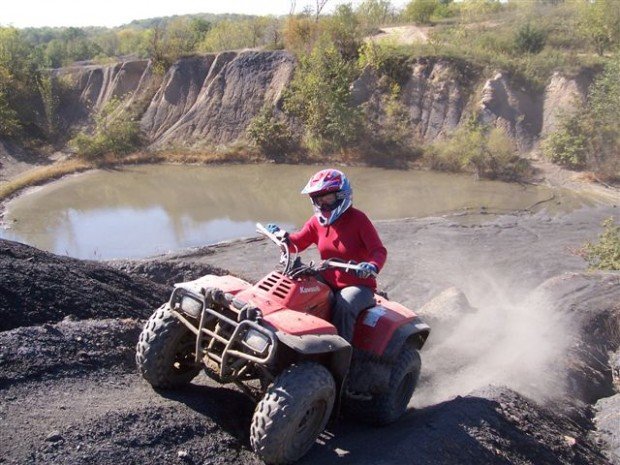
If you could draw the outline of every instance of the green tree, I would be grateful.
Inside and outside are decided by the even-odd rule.
[[[430,23],[430,19],[439,4],[438,0],[413,0],[407,4],[403,13],[404,18],[409,21],[424,24]]]
[[[195,43],[200,43],[204,38],[209,31],[213,26],[211,22],[201,18],[192,18],[190,21],[190,29],[195,38]]]
[[[14,28],[0,28],[0,66],[8,71],[12,78],[21,80],[29,78],[33,73],[33,68],[29,57],[31,50],[23,39],[19,30]]]
[[[21,124],[17,112],[12,109],[6,97],[5,91],[0,88],[0,137],[9,138],[13,138],[17,136],[21,133]]]
[[[38,71],[31,57],[32,49],[23,39],[21,32],[14,28],[0,28],[0,87],[2,114],[6,120],[2,124],[2,131],[7,135],[17,136],[19,128],[30,129],[35,133],[38,121],[36,96],[37,90]]]
[[[103,56],[112,57],[118,55],[119,51],[120,44],[120,40],[118,34],[112,31],[107,31],[97,36],[94,40],[97,46]]]
[[[588,118],[591,123],[592,133],[590,138],[591,150],[590,155],[595,169],[606,177],[620,179],[620,50],[608,61],[603,72],[595,81],[589,92],[589,107]]]
[[[542,147],[544,155],[555,163],[573,169],[579,169],[585,167],[589,151],[588,142],[588,126],[583,117],[586,108],[582,110],[578,110],[573,114],[564,114],[559,116],[559,122],[558,129],[549,135],[543,143]]]
[[[286,49],[297,55],[307,54],[311,52],[320,34],[320,25],[316,22],[307,14],[301,14],[296,16],[290,15],[286,20],[284,26],[284,42]]]
[[[168,62],[172,63],[177,59],[182,56],[188,55],[194,52],[198,43],[203,39],[204,35],[198,32],[194,27],[194,23],[186,18],[175,18],[167,24],[163,36],[162,53]]]
[[[588,168],[605,178],[612,179],[620,179],[620,124],[620,79],[620,53],[616,53],[607,63],[604,70],[591,86],[586,104],[578,107],[574,113],[561,116],[557,130],[548,136],[543,145],[543,150],[546,156],[556,163],[572,168]]]
[[[387,23],[394,16],[393,8],[389,0],[365,0],[360,3],[355,11],[361,26],[364,32],[368,33]]]
[[[620,44],[620,6],[617,0],[595,0],[597,1],[582,2],[580,14],[580,30],[584,37],[592,43],[596,51],[599,55],[603,55],[605,51],[612,49]]]
[[[52,138],[56,136],[58,128],[58,108],[60,103],[59,94],[55,80],[50,75],[41,77],[39,84],[39,92],[43,104],[45,115],[45,128],[47,136]]]
[[[235,21],[225,20],[217,23],[206,35],[199,47],[201,51],[208,52],[216,52],[226,50],[231,50],[244,48],[253,46],[253,41],[257,41],[255,37],[248,21]]]
[[[342,56],[346,59],[356,59],[358,55],[358,50],[362,42],[362,35],[358,20],[351,6],[347,5],[339,5],[334,13],[330,18],[326,19],[325,31]]]
[[[67,53],[65,44],[61,40],[57,39],[54,39],[48,43],[45,52],[46,60],[49,66],[53,68],[58,68],[62,66],[65,62],[67,58]]]
[[[119,43],[118,52],[121,55],[136,55],[140,57],[149,57],[149,45],[152,32],[148,30],[142,30],[142,31],[131,28],[127,28],[118,32]]]
[[[350,84],[355,68],[353,64],[344,59],[336,47],[324,37],[315,46],[310,54],[302,56],[285,101],[285,110],[300,118],[304,124],[306,132],[306,141],[310,148],[317,150],[341,149],[354,143],[358,138],[361,125],[359,110],[351,106]]]

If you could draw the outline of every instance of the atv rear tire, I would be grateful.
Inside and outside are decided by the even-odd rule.
[[[333,376],[325,367],[317,363],[304,363],[289,368],[277,377],[255,409],[251,427],[250,440],[253,450],[268,464],[286,464],[296,461],[310,449],[327,424],[333,408],[336,392],[336,386]]]
[[[191,331],[172,315],[167,304],[158,309],[147,321],[141,333],[136,349],[136,363],[141,374],[154,388],[171,389],[188,384],[200,371],[200,366],[195,363],[195,336]]]
[[[391,371],[388,390],[384,393],[373,395],[371,399],[365,400],[345,396],[344,407],[346,413],[364,422],[376,425],[385,425],[393,422],[400,418],[405,411],[417,384],[421,368],[421,361],[419,353],[414,347],[406,344]]]

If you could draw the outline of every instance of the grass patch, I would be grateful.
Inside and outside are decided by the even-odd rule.
[[[22,174],[15,179],[0,185],[0,200],[3,200],[26,188],[37,186],[66,175],[84,171],[95,167],[92,163],[81,160],[71,160],[56,164],[30,170]]]
[[[229,147],[218,151],[189,151],[173,150],[158,152],[136,152],[126,156],[120,157],[109,153],[95,162],[76,158],[51,165],[33,169],[23,173],[14,179],[0,185],[0,201],[4,200],[27,188],[41,185],[64,176],[85,171],[91,169],[121,167],[125,165],[156,163],[201,164],[232,163],[254,163],[267,161],[265,156],[240,147]]]

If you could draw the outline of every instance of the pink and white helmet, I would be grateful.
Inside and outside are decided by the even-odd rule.
[[[310,196],[315,214],[321,225],[326,226],[331,224],[337,220],[352,204],[352,189],[349,181],[342,171],[334,169],[326,169],[318,172],[312,176],[301,192]],[[336,202],[330,205],[319,205],[315,200],[315,198],[329,193],[336,193]]]

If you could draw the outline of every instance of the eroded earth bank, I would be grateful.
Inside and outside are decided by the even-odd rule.
[[[586,241],[596,239],[603,218],[619,215],[617,207],[605,206],[552,217],[544,213],[432,218],[382,222],[377,225],[390,254],[379,284],[393,298],[419,311],[433,327],[429,342],[422,352],[423,375],[405,418],[382,430],[343,420],[331,426],[300,464],[620,464],[620,351],[620,272],[585,272],[585,262],[573,252]],[[156,393],[135,373],[134,348],[144,319],[167,297],[171,283],[227,270],[251,281],[261,277],[277,263],[277,251],[269,242],[252,238],[142,261],[88,262],[52,255],[14,242],[0,241],[0,464],[261,464],[249,448],[249,425],[254,406],[236,388],[217,386],[202,376],[189,387],[175,393]]]

